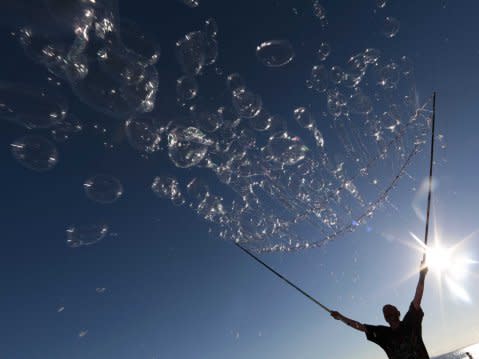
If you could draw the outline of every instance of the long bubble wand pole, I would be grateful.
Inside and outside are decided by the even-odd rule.
[[[432,121],[431,128],[432,126],[431,135],[430,161],[429,174],[429,183],[427,204],[426,223],[425,230],[425,234],[424,241],[426,250],[425,250],[422,261],[422,264],[425,264],[428,238],[429,228],[430,212],[432,192],[433,165],[434,161],[434,151],[435,129],[435,123],[436,101],[436,91],[433,94],[433,104]]]
[[[256,256],[250,251],[236,242],[234,242],[235,245],[251,257],[270,271],[278,277],[298,291],[326,311],[330,313],[331,313],[331,309],[330,309],[324,305],[308,293],[300,288],[270,266],[264,262]]]

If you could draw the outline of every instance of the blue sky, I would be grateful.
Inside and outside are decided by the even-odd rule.
[[[152,178],[165,169],[176,171],[163,157],[154,162],[143,160],[124,145],[115,152],[104,150],[100,138],[91,131],[60,145],[60,165],[50,172],[38,173],[23,168],[11,157],[9,144],[27,131],[2,119],[0,156],[2,165],[0,217],[2,221],[0,260],[1,307],[0,352],[5,358],[191,358],[304,358],[331,357],[384,358],[381,349],[366,341],[364,335],[332,319],[329,315],[255,263],[230,243],[209,237],[207,225],[190,211],[155,198],[149,190]],[[312,8],[309,1],[220,2],[206,1],[193,10],[179,3],[160,5],[141,0],[133,2],[120,1],[120,14],[135,21],[157,37],[163,52],[158,66],[160,85],[158,105],[167,107],[172,98],[168,91],[179,72],[172,47],[181,35],[199,28],[205,19],[213,16],[219,25],[220,63],[225,72],[239,71],[250,85],[260,90],[268,104],[279,112],[291,111],[304,93],[295,89],[297,77],[303,76],[301,55],[323,37],[331,43],[334,57],[344,58],[373,44],[392,56],[408,55],[415,64],[415,81],[421,100],[438,91],[437,131],[445,136],[446,148],[437,150],[433,204],[433,231],[430,242],[438,235],[444,243],[454,245],[477,230],[477,170],[475,164],[478,150],[477,91],[479,53],[476,16],[479,6],[475,1],[389,1],[384,9],[376,9],[374,1],[323,1],[329,20],[328,30],[322,30],[307,17]],[[407,277],[417,269],[422,255],[406,245],[414,243],[409,231],[423,237],[424,223],[415,213],[414,204],[426,211],[425,195],[416,190],[427,176],[428,158],[426,151],[419,154],[385,207],[358,229],[319,249],[298,252],[262,255],[263,259],[329,307],[366,324],[383,323],[381,308],[384,303],[395,303],[404,314],[413,295],[418,276]],[[470,303],[461,300],[443,285],[441,290],[434,272],[428,275],[423,303],[424,312],[423,337],[431,356],[479,341],[477,264],[462,284],[471,297]],[[25,15],[10,7],[3,17],[0,37],[4,54],[0,75],[0,82],[40,83],[47,76],[45,70],[29,61],[9,34],[15,23],[43,21],[43,13]],[[299,46],[292,70],[272,83],[277,74],[258,65],[253,49],[264,39],[285,37]],[[100,205],[87,200],[81,186],[86,177],[104,170],[115,174],[124,183],[124,196],[113,205]],[[96,245],[71,249],[66,244],[65,229],[69,224],[106,221],[114,234]],[[73,107],[85,123],[115,123],[74,100]],[[379,28],[385,16],[394,16],[402,23],[398,35],[391,39],[383,38]],[[464,243],[463,252],[479,261],[477,236]],[[277,19],[290,19],[278,26]],[[107,288],[98,294],[96,288]]]

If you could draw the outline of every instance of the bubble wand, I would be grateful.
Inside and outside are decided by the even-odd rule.
[[[432,121],[431,128],[432,126],[431,135],[430,161],[429,174],[429,183],[427,205],[426,221],[425,232],[425,237],[424,239],[425,247],[427,250],[427,246],[429,227],[430,213],[432,190],[432,180],[434,157],[434,150],[435,128],[435,113],[436,95],[436,91],[433,94],[433,104]],[[422,267],[425,263],[426,259],[426,250],[425,250],[421,264]]]
[[[250,251],[236,242],[234,242],[235,245],[262,265],[278,277],[291,286],[326,311],[330,313],[331,313],[331,309],[330,309],[324,305],[308,293],[300,288],[270,266],[264,262],[256,256]]]

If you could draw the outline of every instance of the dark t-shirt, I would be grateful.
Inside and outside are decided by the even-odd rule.
[[[381,346],[388,356],[389,359],[430,359],[422,339],[422,334],[421,325],[424,314],[421,308],[418,310],[415,309],[412,303],[411,303],[408,311],[398,327],[394,331],[391,327],[385,326],[364,325],[366,329],[366,335],[367,339]]]

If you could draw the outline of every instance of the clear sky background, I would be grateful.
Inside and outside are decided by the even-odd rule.
[[[39,174],[21,167],[10,154],[9,144],[26,131],[3,120],[0,124],[1,193],[0,282],[0,357],[9,359],[112,358],[179,358],[240,359],[244,358],[307,359],[328,357],[385,358],[381,348],[367,342],[364,335],[339,322],[251,260],[230,243],[208,237],[206,224],[185,208],[177,208],[154,197],[148,188],[153,177],[170,163],[142,161],[125,146],[119,146],[121,157],[103,149],[100,137],[96,141],[80,136],[60,146],[60,163],[53,171]],[[438,149],[435,171],[436,184],[433,199],[433,230],[430,242],[439,236],[444,244],[455,245],[478,229],[477,163],[479,123],[477,116],[479,45],[478,2],[471,0],[390,0],[384,9],[377,9],[375,0],[353,1],[323,0],[330,23],[325,34],[310,16],[311,1],[204,1],[194,10],[176,2],[120,1],[120,14],[135,21],[157,36],[163,52],[159,65],[160,88],[171,89],[179,73],[173,50],[175,41],[185,33],[200,28],[207,17],[214,17],[219,25],[220,63],[225,72],[238,72],[264,95],[269,105],[281,111],[293,109],[303,93],[295,90],[295,77],[308,72],[291,72],[277,88],[269,88],[265,68],[256,64],[254,49],[264,39],[288,37],[293,43],[318,44],[325,39],[331,43],[334,57],[343,58],[369,47],[378,47],[395,56],[407,55],[414,61],[416,84],[421,100],[438,91],[437,132],[445,136],[446,149]],[[383,325],[382,304],[395,303],[404,315],[414,294],[421,254],[407,246],[415,243],[409,231],[423,238],[424,222],[414,210],[426,211],[426,195],[418,189],[427,176],[429,160],[425,150],[416,159],[387,204],[366,224],[322,248],[300,252],[262,255],[264,260],[328,306],[360,322]],[[478,265],[470,265],[470,273],[461,283],[471,299],[465,302],[438,281],[433,272],[428,275],[423,302],[424,312],[423,337],[430,354],[434,356],[479,341],[479,290],[477,284]],[[46,71],[30,62],[9,35],[13,24],[41,20],[41,15],[26,14],[10,7],[0,16],[2,53],[0,76],[2,82],[36,83],[46,78]],[[109,207],[90,202],[83,194],[82,182],[91,174],[107,171],[116,175],[124,182],[125,196]],[[72,249],[66,245],[65,228],[72,223],[86,223],[96,221],[107,222],[114,234],[96,245]],[[386,16],[395,16],[402,24],[396,37],[388,40],[381,35],[381,23]],[[76,110],[85,123],[112,121],[77,104]],[[478,236],[462,242],[461,252],[479,261]],[[297,50],[296,70],[301,67],[301,49]],[[96,289],[105,287],[105,292],[97,294]]]

